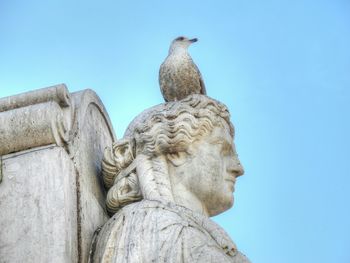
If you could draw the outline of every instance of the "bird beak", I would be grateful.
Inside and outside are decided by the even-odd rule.
[[[197,38],[194,38],[189,40],[191,43],[194,43],[198,41],[198,39]]]

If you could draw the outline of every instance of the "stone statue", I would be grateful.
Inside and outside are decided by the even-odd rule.
[[[236,178],[245,173],[238,159],[233,141],[234,131],[227,108],[219,102],[201,94],[193,94],[180,101],[174,101],[158,105],[145,111],[135,118],[128,127],[123,139],[116,141],[111,148],[106,148],[103,160],[103,180],[107,191],[106,208],[112,216],[106,224],[95,234],[90,253],[90,262],[116,263],[133,262],[234,262],[245,263],[249,261],[236,247],[228,235],[216,224],[208,218],[223,212],[233,206],[233,194]]]

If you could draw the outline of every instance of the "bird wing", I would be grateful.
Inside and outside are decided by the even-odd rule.
[[[195,69],[199,77],[200,87],[201,87],[200,94],[206,95],[206,89],[203,78],[200,71],[195,63],[193,63]]]
[[[201,74],[200,73],[199,71],[200,76],[199,74],[200,77],[199,80],[200,81],[201,91],[200,90],[201,94],[207,95],[206,94],[206,88]]]
[[[163,85],[164,85],[162,78],[162,75],[164,75],[164,62],[163,62],[160,67],[159,72],[159,77],[158,77],[160,89],[161,91],[161,93],[165,101],[167,102],[169,101],[165,98],[167,97],[165,93],[164,94],[164,89]]]

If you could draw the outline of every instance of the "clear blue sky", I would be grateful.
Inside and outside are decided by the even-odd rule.
[[[162,102],[158,84],[158,68],[166,55],[170,41],[179,34],[200,39],[190,50],[204,77],[209,95],[228,104],[237,132],[236,145],[247,173],[237,181],[235,208],[213,219],[225,228],[241,250],[255,263],[297,263],[321,262],[350,263],[350,122],[350,2],[346,0],[309,0],[183,1],[75,1],[69,0],[39,1],[0,0],[0,97],[65,82],[71,92],[87,88],[93,88],[102,99],[109,113],[118,137],[122,136],[127,125],[143,109]]]

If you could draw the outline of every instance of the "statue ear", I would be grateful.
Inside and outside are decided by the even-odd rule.
[[[182,165],[187,161],[189,156],[187,152],[182,151],[180,152],[172,153],[168,153],[167,156],[167,158],[173,166],[177,167]]]

